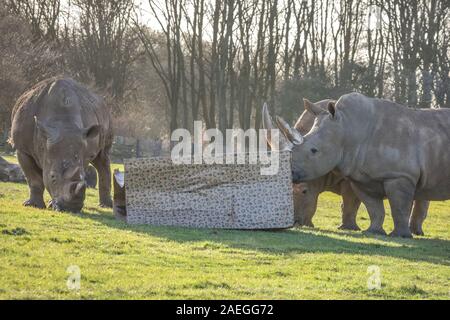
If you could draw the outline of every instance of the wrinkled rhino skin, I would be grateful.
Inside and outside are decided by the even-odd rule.
[[[30,196],[23,205],[45,208],[43,197],[44,189],[48,190],[52,198],[51,205],[55,210],[80,211],[84,202],[86,185],[85,178],[85,169],[89,163],[93,164],[99,174],[99,185],[100,205],[112,208],[111,191],[111,178],[109,152],[112,144],[113,135],[109,110],[101,98],[70,78],[51,78],[41,82],[25,93],[19,98],[13,110],[12,115],[11,143],[17,150],[18,161],[26,177],[30,192]]]
[[[10,163],[1,157],[0,158],[0,181],[7,182],[26,182],[25,177],[19,165],[11,163]]]
[[[411,109],[388,100],[371,98],[358,93],[343,95],[336,103],[329,103],[327,113],[310,105],[310,111],[314,113],[318,119],[310,132],[304,138],[303,142],[294,146],[292,157],[293,179],[300,182],[306,182],[317,178],[334,169],[338,170],[351,181],[352,189],[366,206],[371,220],[369,232],[384,234],[383,224],[385,216],[383,199],[388,198],[394,222],[392,236],[411,237],[411,232],[421,234],[421,224],[425,218],[428,207],[428,201],[450,199],[450,172],[447,167],[450,161],[450,110]],[[417,207],[411,213],[412,204],[415,199]],[[319,152],[312,152],[313,148]]]

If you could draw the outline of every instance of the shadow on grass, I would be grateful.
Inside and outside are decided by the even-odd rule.
[[[291,229],[275,231],[265,231],[209,229],[201,229],[140,225],[130,225],[116,220],[108,209],[89,208],[97,213],[85,213],[78,216],[84,219],[92,219],[109,227],[121,230],[125,230],[166,239],[180,243],[199,242],[215,243],[232,248],[255,251],[271,254],[326,253],[382,256],[406,259],[412,261],[423,261],[441,265],[450,266],[450,241],[442,239],[419,238],[411,239],[392,238],[387,236],[366,235],[360,232],[344,231],[335,231],[315,229]]]

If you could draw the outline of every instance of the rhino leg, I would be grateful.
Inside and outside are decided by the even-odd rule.
[[[409,222],[409,226],[410,230],[413,234],[423,236],[424,234],[422,227],[424,221],[427,215],[428,210],[429,206],[429,201],[423,200],[415,200]]]
[[[385,211],[384,207],[383,200],[372,196],[363,191],[352,182],[351,186],[354,192],[359,199],[363,202],[367,209],[370,219],[370,225],[368,229],[363,232],[384,235],[387,233],[384,231],[383,226],[385,215]]]
[[[314,223],[313,225],[312,219],[316,212],[317,208],[318,199],[319,193],[314,193],[316,194],[311,194],[308,196],[307,203],[307,207],[305,211],[305,216],[303,221],[303,225],[309,227],[314,228]]]
[[[34,159],[30,156],[20,151],[17,151],[17,155],[19,163],[25,175],[29,189],[30,195],[28,200],[24,201],[23,206],[30,206],[42,209],[46,208],[43,198],[43,194],[45,189],[42,176],[42,171],[37,165]]]
[[[390,204],[394,225],[394,229],[390,235],[391,236],[395,236],[407,238],[411,238],[412,236],[409,226],[409,221],[415,190],[415,186],[405,178],[401,178],[399,179],[389,180],[384,183],[386,194]]]
[[[312,219],[315,214],[317,207],[318,198],[318,194],[309,194],[308,196],[304,198],[304,202],[301,204],[303,205],[304,215],[300,223],[301,226],[305,226],[309,227],[314,228],[314,223],[313,225]]]
[[[295,226],[303,226],[303,222],[304,218],[303,216],[304,210],[303,211],[304,206],[303,205],[302,200],[304,197],[303,191],[299,190],[298,186],[294,185],[293,186],[293,194],[294,210],[294,214]]]
[[[353,191],[351,187],[350,182],[344,180],[341,184],[341,192],[343,201],[341,206],[342,214],[342,223],[339,229],[344,230],[360,230],[360,229],[356,222],[356,218],[359,207],[361,203],[359,199]]]
[[[109,156],[103,149],[98,155],[92,162],[98,173],[98,178],[99,196],[100,206],[112,208],[111,187],[111,176],[110,161]]]

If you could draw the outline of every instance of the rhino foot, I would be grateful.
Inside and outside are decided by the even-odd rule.
[[[100,201],[100,207],[107,208],[111,208],[113,207],[113,203],[111,199],[106,199],[108,200],[104,200]]]
[[[389,236],[394,237],[411,238],[412,238],[412,235],[409,229],[397,229],[393,228],[395,229],[389,234]]]
[[[23,205],[26,206],[33,207],[41,209],[45,209],[46,208],[45,204],[43,200],[37,200],[29,199],[25,201],[24,200]]]
[[[366,233],[374,234],[378,235],[382,235],[386,236],[387,234],[384,230],[383,228],[379,228],[369,227],[368,229],[363,232]]]
[[[307,227],[314,228],[314,224],[311,222],[295,222],[294,225],[294,227]]]
[[[411,225],[410,228],[411,233],[415,235],[422,236],[424,236],[425,235],[421,227],[417,226],[415,226]]]
[[[425,236],[424,232],[421,230],[416,230],[412,231],[411,229],[411,233],[418,236]]]
[[[357,231],[361,230],[357,224],[356,223],[354,224],[343,224],[338,227],[339,230],[346,230]]]
[[[307,222],[303,224],[303,226],[313,228],[315,227],[313,223],[311,222]]]

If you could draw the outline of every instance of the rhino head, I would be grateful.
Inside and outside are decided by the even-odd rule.
[[[313,126],[309,132],[304,136],[296,129],[292,127],[280,117],[276,117],[276,125],[283,134],[279,142],[281,150],[288,150],[292,152],[292,177],[294,183],[306,182],[322,176],[333,170],[342,159],[344,130],[342,122],[342,117],[337,108],[334,101],[329,102],[326,110],[313,103],[304,98],[304,108],[316,116]],[[263,107],[263,126],[268,129],[274,128],[271,117],[268,112],[267,107]],[[270,136],[268,139],[270,145]]]
[[[42,145],[43,150],[42,171],[44,185],[52,197],[51,204],[52,208],[58,211],[67,211],[76,212],[80,211],[84,204],[86,186],[85,177],[85,170],[90,160],[96,155],[90,155],[88,151],[88,140],[96,137],[99,133],[100,129],[100,125],[94,125],[87,128],[80,128],[74,124],[48,123],[42,122],[35,118],[38,134],[46,140]]]

